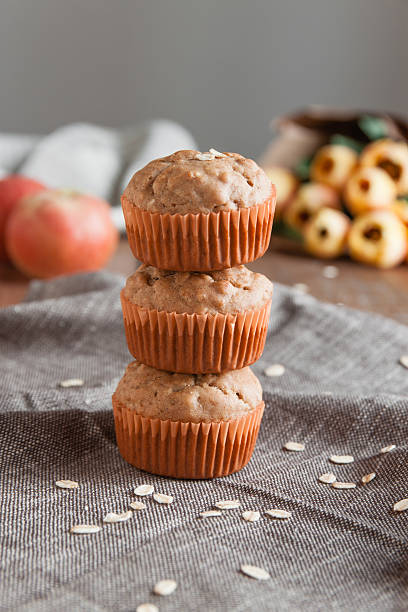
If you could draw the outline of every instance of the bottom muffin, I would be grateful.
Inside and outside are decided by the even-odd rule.
[[[118,447],[124,459],[136,467],[155,474],[180,478],[210,478],[227,475],[239,470],[247,464],[255,446],[264,407],[260,382],[248,367],[216,375],[212,374],[200,375],[172,373],[155,369],[133,361],[128,367],[112,398]]]

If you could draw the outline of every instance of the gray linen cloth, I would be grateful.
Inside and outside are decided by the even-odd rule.
[[[122,461],[116,448],[110,397],[130,358],[125,343],[119,299],[123,278],[103,273],[33,283],[27,302],[0,311],[0,438],[1,610],[66,611],[134,611],[139,604],[150,600],[162,611],[354,611],[400,611],[408,609],[408,512],[393,513],[393,503],[408,496],[408,372],[397,361],[408,349],[408,328],[384,318],[323,303],[284,286],[276,286],[266,351],[254,368],[264,387],[266,409],[254,455],[248,466],[239,473],[212,481],[178,481],[145,474]],[[103,526],[98,534],[77,536],[68,531],[76,523],[101,523],[106,512],[127,510],[135,485],[152,482],[158,492],[174,495],[174,503],[166,507],[144,497],[147,507],[124,523]],[[241,509],[224,511],[221,517],[200,520],[199,513],[222,499],[239,499]],[[318,482],[318,476],[332,470],[339,480],[357,482],[356,490],[337,490]],[[176,579],[179,588],[167,598],[152,594],[152,587],[159,579]],[[266,568],[272,578],[258,582],[239,572],[242,563]],[[270,508],[290,509],[292,517],[285,521],[273,520],[261,513]],[[267,378],[262,371],[271,363],[282,363],[286,369],[281,378]],[[333,465],[327,460],[332,454],[353,454],[353,464]],[[59,478],[79,481],[78,490],[60,490],[54,484]],[[288,440],[305,442],[305,452],[287,452],[281,448]],[[60,380],[81,377],[86,384],[78,388],[60,388]],[[260,510],[262,518],[254,524],[241,518],[243,510]],[[364,487],[359,479],[366,473],[377,472],[376,478]],[[395,443],[396,449],[381,455],[380,448]]]

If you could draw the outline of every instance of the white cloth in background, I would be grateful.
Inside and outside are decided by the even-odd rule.
[[[196,149],[196,144],[192,136],[185,128],[174,122],[166,120],[154,120],[119,130],[81,123],[64,126],[44,137],[21,135],[0,134],[0,177],[13,173],[19,173],[37,179],[52,188],[70,188],[95,195],[111,202],[113,219],[119,229],[124,230],[124,223],[120,203],[120,195],[134,172],[141,168],[152,159],[170,154],[179,149]]]

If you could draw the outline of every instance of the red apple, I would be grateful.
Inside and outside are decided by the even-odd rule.
[[[6,248],[10,258],[17,268],[30,277],[47,278],[79,272],[96,270],[104,266],[117,247],[118,233],[112,221],[109,204],[98,198],[66,190],[50,190],[22,199],[9,217],[6,229]]]
[[[9,175],[0,181],[0,261],[5,261],[8,259],[4,242],[4,236],[7,219],[13,208],[20,199],[26,196],[34,194],[46,189],[44,185],[33,179],[19,175]]]

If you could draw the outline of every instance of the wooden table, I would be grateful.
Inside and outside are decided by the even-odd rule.
[[[297,283],[303,283],[307,285],[311,294],[322,300],[334,303],[342,303],[349,306],[383,314],[408,325],[408,264],[391,270],[382,271],[357,264],[345,258],[334,262],[323,262],[303,255],[296,245],[273,235],[271,243],[271,250],[261,259],[250,265],[252,269],[266,274],[271,280],[290,285]],[[29,281],[9,266],[3,264],[0,268],[0,307],[17,303],[23,299],[28,287]],[[128,276],[136,266],[129,249],[126,239],[122,239],[115,255],[107,267],[108,270]],[[332,264],[338,268],[338,277],[334,279],[326,279],[323,274],[324,266]]]

